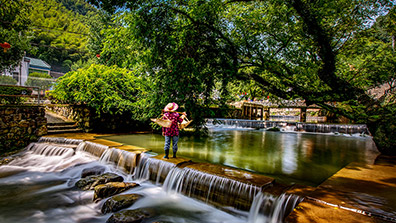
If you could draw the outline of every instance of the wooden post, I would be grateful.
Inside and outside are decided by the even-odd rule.
[[[269,107],[266,111],[265,109],[263,116],[264,116],[264,120],[267,120],[265,121],[269,120],[270,114],[270,109]]]
[[[307,108],[305,107],[301,107],[300,110],[301,110],[300,115],[300,122],[306,122],[306,114]]]

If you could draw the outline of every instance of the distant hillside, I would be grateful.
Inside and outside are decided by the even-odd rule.
[[[28,2],[31,6],[30,20],[32,21],[30,28],[31,31],[30,36],[32,37],[30,42],[32,47],[27,53],[28,56],[39,58],[44,60],[50,64],[55,71],[62,72],[68,72],[72,63],[77,61],[86,59],[88,55],[87,45],[89,28],[87,23],[89,16],[95,13],[96,9],[82,0],[33,0]]]
[[[96,8],[91,5],[83,0],[58,0],[56,1],[62,4],[62,5],[66,7],[66,9],[70,10],[76,13],[84,16],[87,15],[88,12],[96,12]]]

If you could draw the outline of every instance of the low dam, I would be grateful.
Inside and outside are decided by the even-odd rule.
[[[276,127],[280,129],[280,131],[308,132],[311,133],[331,133],[354,134],[364,134],[368,135],[370,134],[366,125],[364,124],[325,124],[309,123],[299,122],[277,121],[249,120],[243,119],[222,119],[207,119],[207,124],[212,125],[225,125],[238,127],[245,128],[264,129],[268,129]]]
[[[74,186],[86,169],[101,170],[105,172],[117,173],[123,177],[125,182],[136,182],[142,185],[132,192],[139,193],[144,197],[131,207],[132,209],[141,207],[165,211],[154,215],[168,222],[281,222],[303,198],[293,193],[296,188],[292,186],[279,184],[272,178],[233,168],[213,164],[193,162],[187,159],[181,158],[165,160],[161,159],[161,155],[156,156],[140,151],[127,151],[82,140],[54,137],[42,137],[38,142],[32,143],[20,154],[8,163],[0,166],[0,213],[11,213],[7,215],[0,215],[1,222],[20,222],[28,217],[29,222],[52,222],[56,219],[66,219],[72,216],[75,220],[70,222],[113,222],[114,217],[112,213],[102,214],[97,212],[106,200],[92,203],[92,192],[81,192]],[[26,203],[22,207],[19,203]],[[15,188],[10,191],[6,188]],[[13,197],[11,202],[9,196]],[[82,212],[77,210],[88,210]]]

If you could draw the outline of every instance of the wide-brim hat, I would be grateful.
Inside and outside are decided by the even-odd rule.
[[[167,104],[164,109],[165,112],[172,111],[176,111],[178,108],[179,107],[176,103],[172,102],[172,103]]]

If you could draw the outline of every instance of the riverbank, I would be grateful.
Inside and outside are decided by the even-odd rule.
[[[285,222],[392,222],[396,222],[396,178],[394,175],[396,168],[395,158],[382,156],[380,155],[370,164],[363,165],[355,163],[351,163],[339,171],[316,188],[296,187],[292,192],[306,198],[294,210],[287,218]],[[48,135],[45,137],[60,137],[76,139],[80,139],[108,146],[123,150],[138,152],[145,152],[144,148],[135,147],[118,143],[103,139],[97,138],[106,135],[102,134],[83,133],[79,134],[64,134]]]

